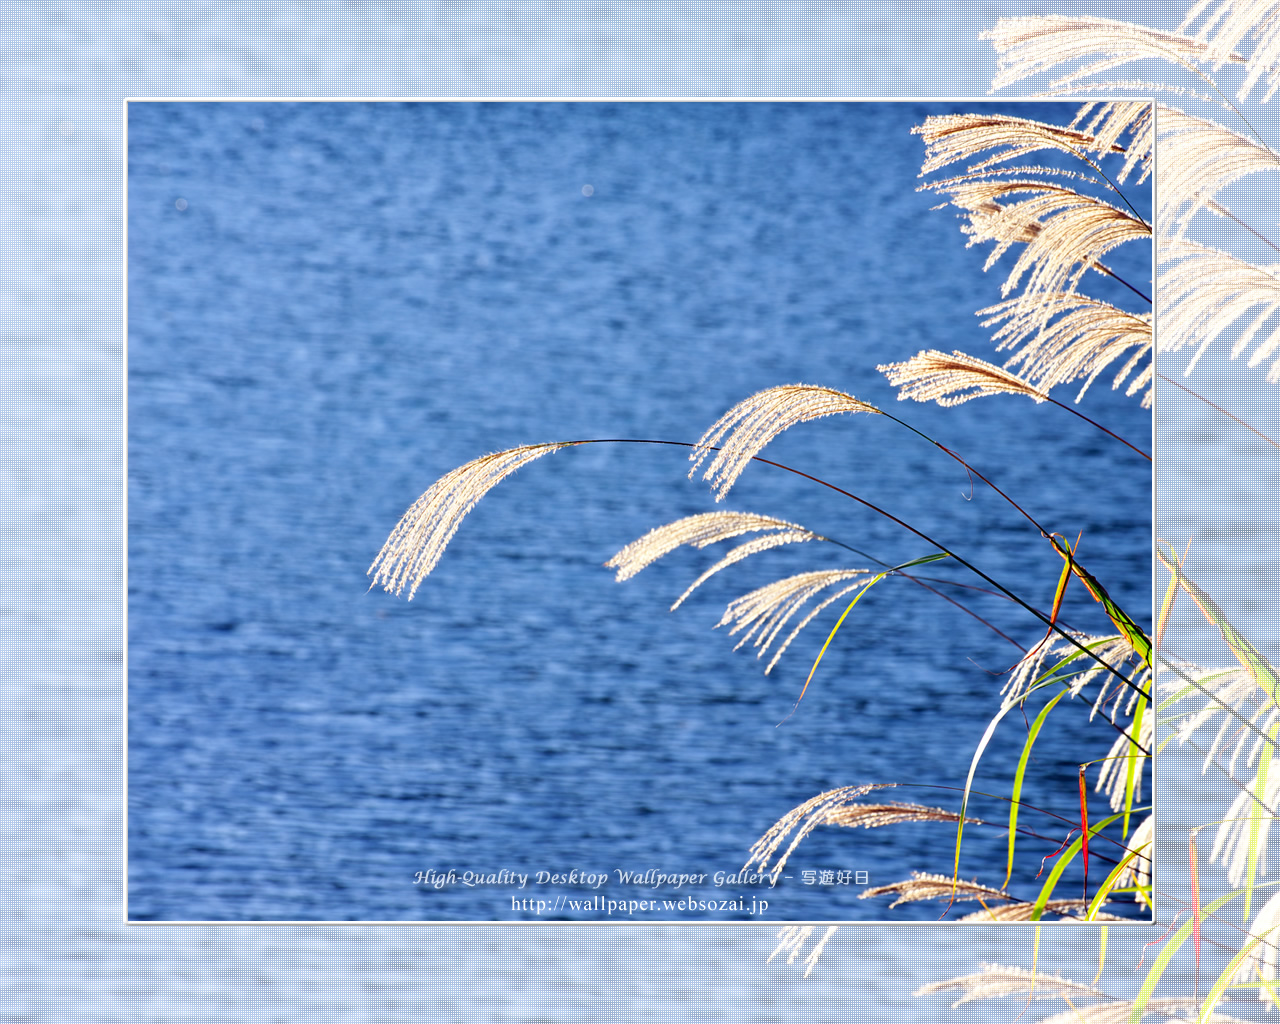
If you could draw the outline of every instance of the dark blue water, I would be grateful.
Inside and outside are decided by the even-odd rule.
[[[840,388],[897,413],[967,457],[1053,530],[1084,537],[1081,559],[1142,622],[1150,609],[1150,477],[1146,462],[1062,411],[1003,396],[950,410],[899,402],[874,366],[929,347],[991,353],[973,310],[999,301],[999,282],[930,195],[914,192],[923,148],[910,126],[963,105],[751,104],[131,104],[129,111],[129,916],[135,920],[932,920],[940,908],[857,899],[864,884],[805,881],[803,871],[865,872],[870,886],[949,868],[955,832],[946,824],[819,830],[797,849],[778,888],[714,886],[715,872],[737,873],[753,841],[792,807],[833,786],[867,782],[960,786],[1017,651],[968,616],[899,578],[877,586],[850,615],[795,715],[782,724],[838,611],[832,607],[797,639],[773,673],[714,627],[727,600],[789,573],[870,563],[826,544],[769,552],[721,574],[673,615],[666,606],[723,551],[680,551],[621,586],[600,563],[653,526],[717,506],[678,448],[605,444],[566,450],[526,468],[480,503],[412,604],[368,587],[365,571],[404,509],[439,475],[483,453],[534,441],[591,437],[694,439],[733,403],[766,386],[801,381]],[[793,428],[765,454],[835,482],[922,529],[1039,606],[1049,606],[1061,563],[1027,523],[933,448],[881,417],[841,417]],[[756,465],[722,505],[797,521],[893,564],[931,550],[888,520],[797,477]],[[1076,813],[1076,765],[1105,755],[1114,735],[1079,702],[1058,712],[1040,742],[1025,798],[1069,818]],[[522,900],[711,898],[741,903],[723,910],[531,913]],[[1081,408],[1147,448],[1151,417],[1101,380]],[[978,788],[1007,794],[1024,733],[1020,716],[1003,724],[977,775]],[[1000,884],[1004,843],[995,827],[967,832],[961,874]],[[1028,647],[1043,633],[1024,611],[978,595],[972,608]],[[527,885],[414,884],[419,872],[529,875]],[[617,871],[707,874],[680,891],[619,884]],[[1022,893],[1069,826],[1040,819],[1047,841],[1028,846]],[[1105,632],[1107,620],[1075,586],[1062,612],[1073,625]],[[607,874],[603,888],[536,883],[537,872]],[[957,807],[953,792],[907,788],[884,797]],[[1146,255],[1116,256],[1116,267],[1147,282]],[[1069,107],[1027,104],[1025,116],[1063,119]]]

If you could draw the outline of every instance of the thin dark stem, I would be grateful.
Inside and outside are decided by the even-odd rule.
[[[1089,265],[1094,269],[1112,278],[1133,292],[1150,305],[1152,301],[1151,298],[1138,288],[1130,283],[1123,277],[1099,262],[1096,261]]]
[[[959,456],[948,448],[909,424],[881,410],[876,411],[904,427],[931,443],[961,464],[967,471],[979,477],[1001,496],[1039,530],[1042,536],[1051,541],[1056,551],[1063,556],[1071,567],[1081,579],[1087,583],[1088,574],[1084,570],[1083,565],[1076,560],[1072,549],[1059,547],[1052,533],[1046,529],[1010,497],[985,476],[971,466]],[[1127,624],[1136,632],[1141,633],[1141,628],[1117,605],[1112,601],[1107,607],[1109,616],[1111,607],[1124,617]],[[1102,598],[1095,594],[1095,598],[1101,602]],[[1067,635],[1063,630],[1058,630],[1063,636]],[[1093,583],[1100,588],[1095,579]],[[1103,596],[1109,596],[1103,591]],[[1092,585],[1089,590],[1094,591]],[[1043,621],[1050,622],[1049,618]]]
[[[1210,211],[1230,220],[1245,230],[1273,250],[1280,252],[1280,246],[1247,223],[1229,209],[1211,199],[1206,199],[1205,205]],[[1197,198],[1203,198],[1200,193],[1196,193]]]
[[[1083,645],[1047,615],[1034,607],[994,579],[928,535],[874,504],[827,481],[790,466],[757,456],[752,456],[752,460],[789,472],[828,488],[865,506],[897,524],[946,554],[973,573],[990,584],[1113,675],[1125,685],[1149,700],[1149,694],[1113,666]],[[606,438],[556,442],[557,447],[565,447],[595,443],[630,443],[659,444],[719,451],[718,447],[678,441],[628,438]],[[1036,525],[1034,520],[1028,515],[1028,519]]]
[[[1130,448],[1148,461],[1151,461],[1151,456],[1147,453],[1142,451],[1126,440],[1100,424],[1068,405],[1046,396],[1048,401],[1082,419]]]
[[[969,615],[1025,654],[1027,649],[1005,634],[992,623],[961,603],[943,593],[930,584],[935,583],[977,590],[983,593],[1001,597],[1004,596],[988,589],[955,581],[930,577],[920,577],[904,572],[895,574],[908,579]],[[885,568],[890,568],[889,563],[840,541],[824,537],[827,542],[837,545]]]
[[[1239,723],[1269,745],[1273,742],[1258,726],[1244,717],[1233,707],[1189,675],[1180,667],[1158,653],[1157,657],[1161,665],[1171,670],[1185,682],[1194,688],[1228,714],[1235,718]],[[1267,806],[1255,795],[1254,800],[1271,814],[1277,813]]]
[[[1024,809],[1038,813],[1067,825],[1079,827],[1079,819],[1074,819],[1040,807],[1023,800],[1016,801],[1020,810]],[[961,787],[930,783],[893,783],[888,785],[898,788],[919,788],[964,793],[965,789]],[[980,791],[968,790],[970,796],[975,795],[1012,805],[1014,801],[1010,796]],[[1047,841],[1054,841],[1052,838],[1032,829],[1019,827],[1015,830],[1022,834]],[[1127,850],[1120,841],[1109,835],[1099,832],[1093,836]],[[999,824],[994,822],[989,822],[979,819],[980,824]],[[1103,860],[1110,860],[1106,855],[1101,855]],[[1147,855],[1139,855],[1145,859]]]
[[[1174,386],[1198,399],[1251,432],[1274,447],[1280,448],[1280,443],[1253,427],[1242,419],[1193,390],[1162,374],[1157,373],[1158,378]]]

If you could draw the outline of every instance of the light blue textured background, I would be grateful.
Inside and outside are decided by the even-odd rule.
[[[595,1020],[644,1015],[670,1020],[934,1020],[945,1014],[946,998],[913,999],[914,987],[994,960],[1030,963],[1029,931],[920,928],[849,929],[836,938],[813,978],[766,958],[774,943],[773,928],[125,928],[121,923],[122,344],[122,99],[127,96],[584,96],[957,96],[985,94],[996,61],[977,33],[1005,15],[1089,12],[1173,28],[1183,7],[996,2],[955,7],[769,3],[248,5],[35,4],[7,10],[0,42],[3,286],[0,290],[0,583],[0,757],[0,933],[3,1018],[28,1021],[273,1020]],[[1233,530],[1256,527],[1275,487],[1233,488],[1229,465],[1220,459],[1196,483],[1231,489],[1207,551],[1229,580]],[[1090,977],[1095,941],[1083,932],[1057,940],[1040,965]],[[1199,375],[1210,396],[1249,400],[1256,375],[1217,360]],[[1170,501],[1171,523],[1182,536],[1207,525]],[[1263,608],[1244,601],[1240,626],[1269,626]],[[1253,399],[1258,427],[1275,426],[1272,404]],[[1275,581],[1273,556],[1252,567],[1254,581]],[[1224,457],[1242,454],[1238,438],[1220,436]]]

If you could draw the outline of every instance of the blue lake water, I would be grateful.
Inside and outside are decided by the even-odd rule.
[[[715,886],[714,874],[740,871],[752,842],[791,808],[833,786],[869,782],[960,786],[1017,650],[953,607],[899,579],[879,584],[850,615],[796,713],[782,724],[837,613],[831,608],[797,639],[772,674],[715,625],[727,600],[785,574],[870,563],[826,544],[774,551],[724,572],[672,615],[666,607],[718,554],[681,550],[623,585],[601,566],[621,545],[678,516],[725,507],[786,517],[894,565],[931,549],[883,517],[799,478],[756,465],[719,507],[678,448],[608,444],[564,450],[523,469],[479,504],[412,603],[368,588],[367,568],[400,515],[437,476],[483,453],[541,440],[623,436],[691,441],[736,401],[774,383],[826,384],[885,407],[964,455],[1053,530],[1083,537],[1082,560],[1142,622],[1150,622],[1151,477],[1145,461],[1063,411],[1004,396],[950,410],[898,402],[875,366],[929,348],[991,351],[973,310],[998,301],[1002,269],[987,274],[935,197],[910,191],[924,148],[909,130],[927,115],[974,107],[954,104],[130,104],[128,116],[128,615],[128,914],[145,921],[934,920],[938,906],[857,899],[862,888],[948,867],[955,834],[946,824],[819,830],[797,849],[778,888]],[[1025,520],[929,445],[881,417],[839,417],[793,428],[764,453],[852,491],[947,544],[1034,604],[1048,608],[1061,564]],[[1039,743],[1027,800],[1071,817],[1079,761],[1103,756],[1114,735],[1079,706],[1065,708]],[[532,911],[525,900],[590,897],[740,901],[716,911]],[[1151,416],[1103,377],[1080,408],[1149,451]],[[1025,727],[1010,719],[982,761],[976,788],[1007,794]],[[996,827],[967,833],[961,874],[1000,884],[1005,846]],[[1024,611],[978,596],[972,607],[1027,647],[1044,632]],[[529,875],[527,885],[414,884],[419,872]],[[679,891],[619,883],[617,871],[707,875]],[[1098,607],[1073,587],[1062,615],[1081,628],[1105,630]],[[904,787],[883,797],[957,807],[954,792]],[[606,886],[537,884],[537,872],[606,874]],[[1146,254],[1119,255],[1116,268],[1147,284]],[[804,871],[865,872],[866,883],[806,880]],[[1034,859],[1052,852],[1070,826],[1049,824]],[[1061,119],[1068,107],[1027,103],[1024,116]],[[999,803],[979,800],[976,813],[998,818]],[[1145,186],[1127,194],[1149,210]]]

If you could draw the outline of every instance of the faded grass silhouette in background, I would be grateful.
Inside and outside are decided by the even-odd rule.
[[[1149,710],[1150,639],[1077,557],[1078,545],[1036,519],[965,458],[892,413],[831,387],[789,383],[752,394],[725,413],[696,442],[582,439],[527,445],[479,457],[438,479],[404,515],[369,568],[375,585],[412,598],[471,509],[491,488],[527,464],[560,449],[599,443],[683,444],[692,449],[691,478],[701,472],[720,502],[754,460],[798,474],[883,515],[928,545],[929,553],[894,566],[784,518],[741,511],[702,513],[661,526],[621,549],[607,564],[621,582],[684,544],[699,548],[750,535],[699,576],[672,604],[674,610],[708,578],[748,557],[791,543],[829,542],[874,563],[805,572],[777,580],[730,601],[720,621],[741,647],[750,642],[770,672],[798,635],[834,602],[850,598],[798,693],[798,707],[832,639],[862,596],[888,576],[906,577],[995,630],[971,605],[976,592],[1016,602],[1044,637],[1029,650],[1000,632],[1021,651],[964,780],[937,780],[958,809],[903,802],[861,803],[861,798],[894,782],[837,787],[792,809],[752,846],[744,869],[778,878],[800,842],[821,826],[877,828],[908,822],[936,822],[955,828],[954,855],[944,874],[922,873],[860,894],[894,899],[889,905],[936,899],[944,917],[959,900],[981,905],[965,920],[1124,920],[1150,912],[1149,832],[1142,798],[1153,739]],[[1152,228],[1124,196],[1123,183],[1149,180],[1152,131],[1150,102],[1089,105],[1072,125],[1051,125],[1001,114],[934,117],[918,128],[927,145],[926,174],[981,156],[961,173],[926,185],[964,213],[972,244],[995,241],[988,267],[1014,246],[1023,247],[1004,284],[1004,301],[981,312],[989,323],[1004,322],[997,339],[1017,351],[1004,368],[961,353],[924,352],[904,363],[879,367],[906,397],[956,404],[984,395],[1013,394],[1066,409],[1150,462],[1146,452],[1048,394],[1056,384],[1079,383],[1077,401],[1103,372],[1149,406],[1152,380],[1149,281],[1127,282],[1104,263],[1121,246],[1150,247]],[[1040,609],[927,533],[830,482],[762,457],[767,444],[792,427],[846,412],[885,417],[957,461],[972,480],[989,486],[1027,521],[1029,531],[1063,560],[1051,611]],[[1101,738],[1079,765],[1078,794],[1057,785],[1068,801],[1051,808],[1022,801],[1037,738],[1060,700],[1083,695],[1088,687],[1090,733]],[[991,822],[969,813],[975,769],[1005,717],[1029,719],[1011,795],[981,794],[1009,808]],[[970,881],[959,878],[965,825],[1007,833],[1005,877]],[[1057,621],[1063,594],[1073,579],[1086,588],[1116,632],[1085,633]],[[1090,272],[1119,280],[1139,310],[1128,310],[1080,290]],[[1090,821],[1085,772],[1093,771],[1113,813]],[[907,572],[935,561],[958,565],[977,580],[938,579]],[[1083,892],[1063,893],[1059,884],[1068,866],[1082,868]],[[1047,150],[1065,167],[1017,161]]]

